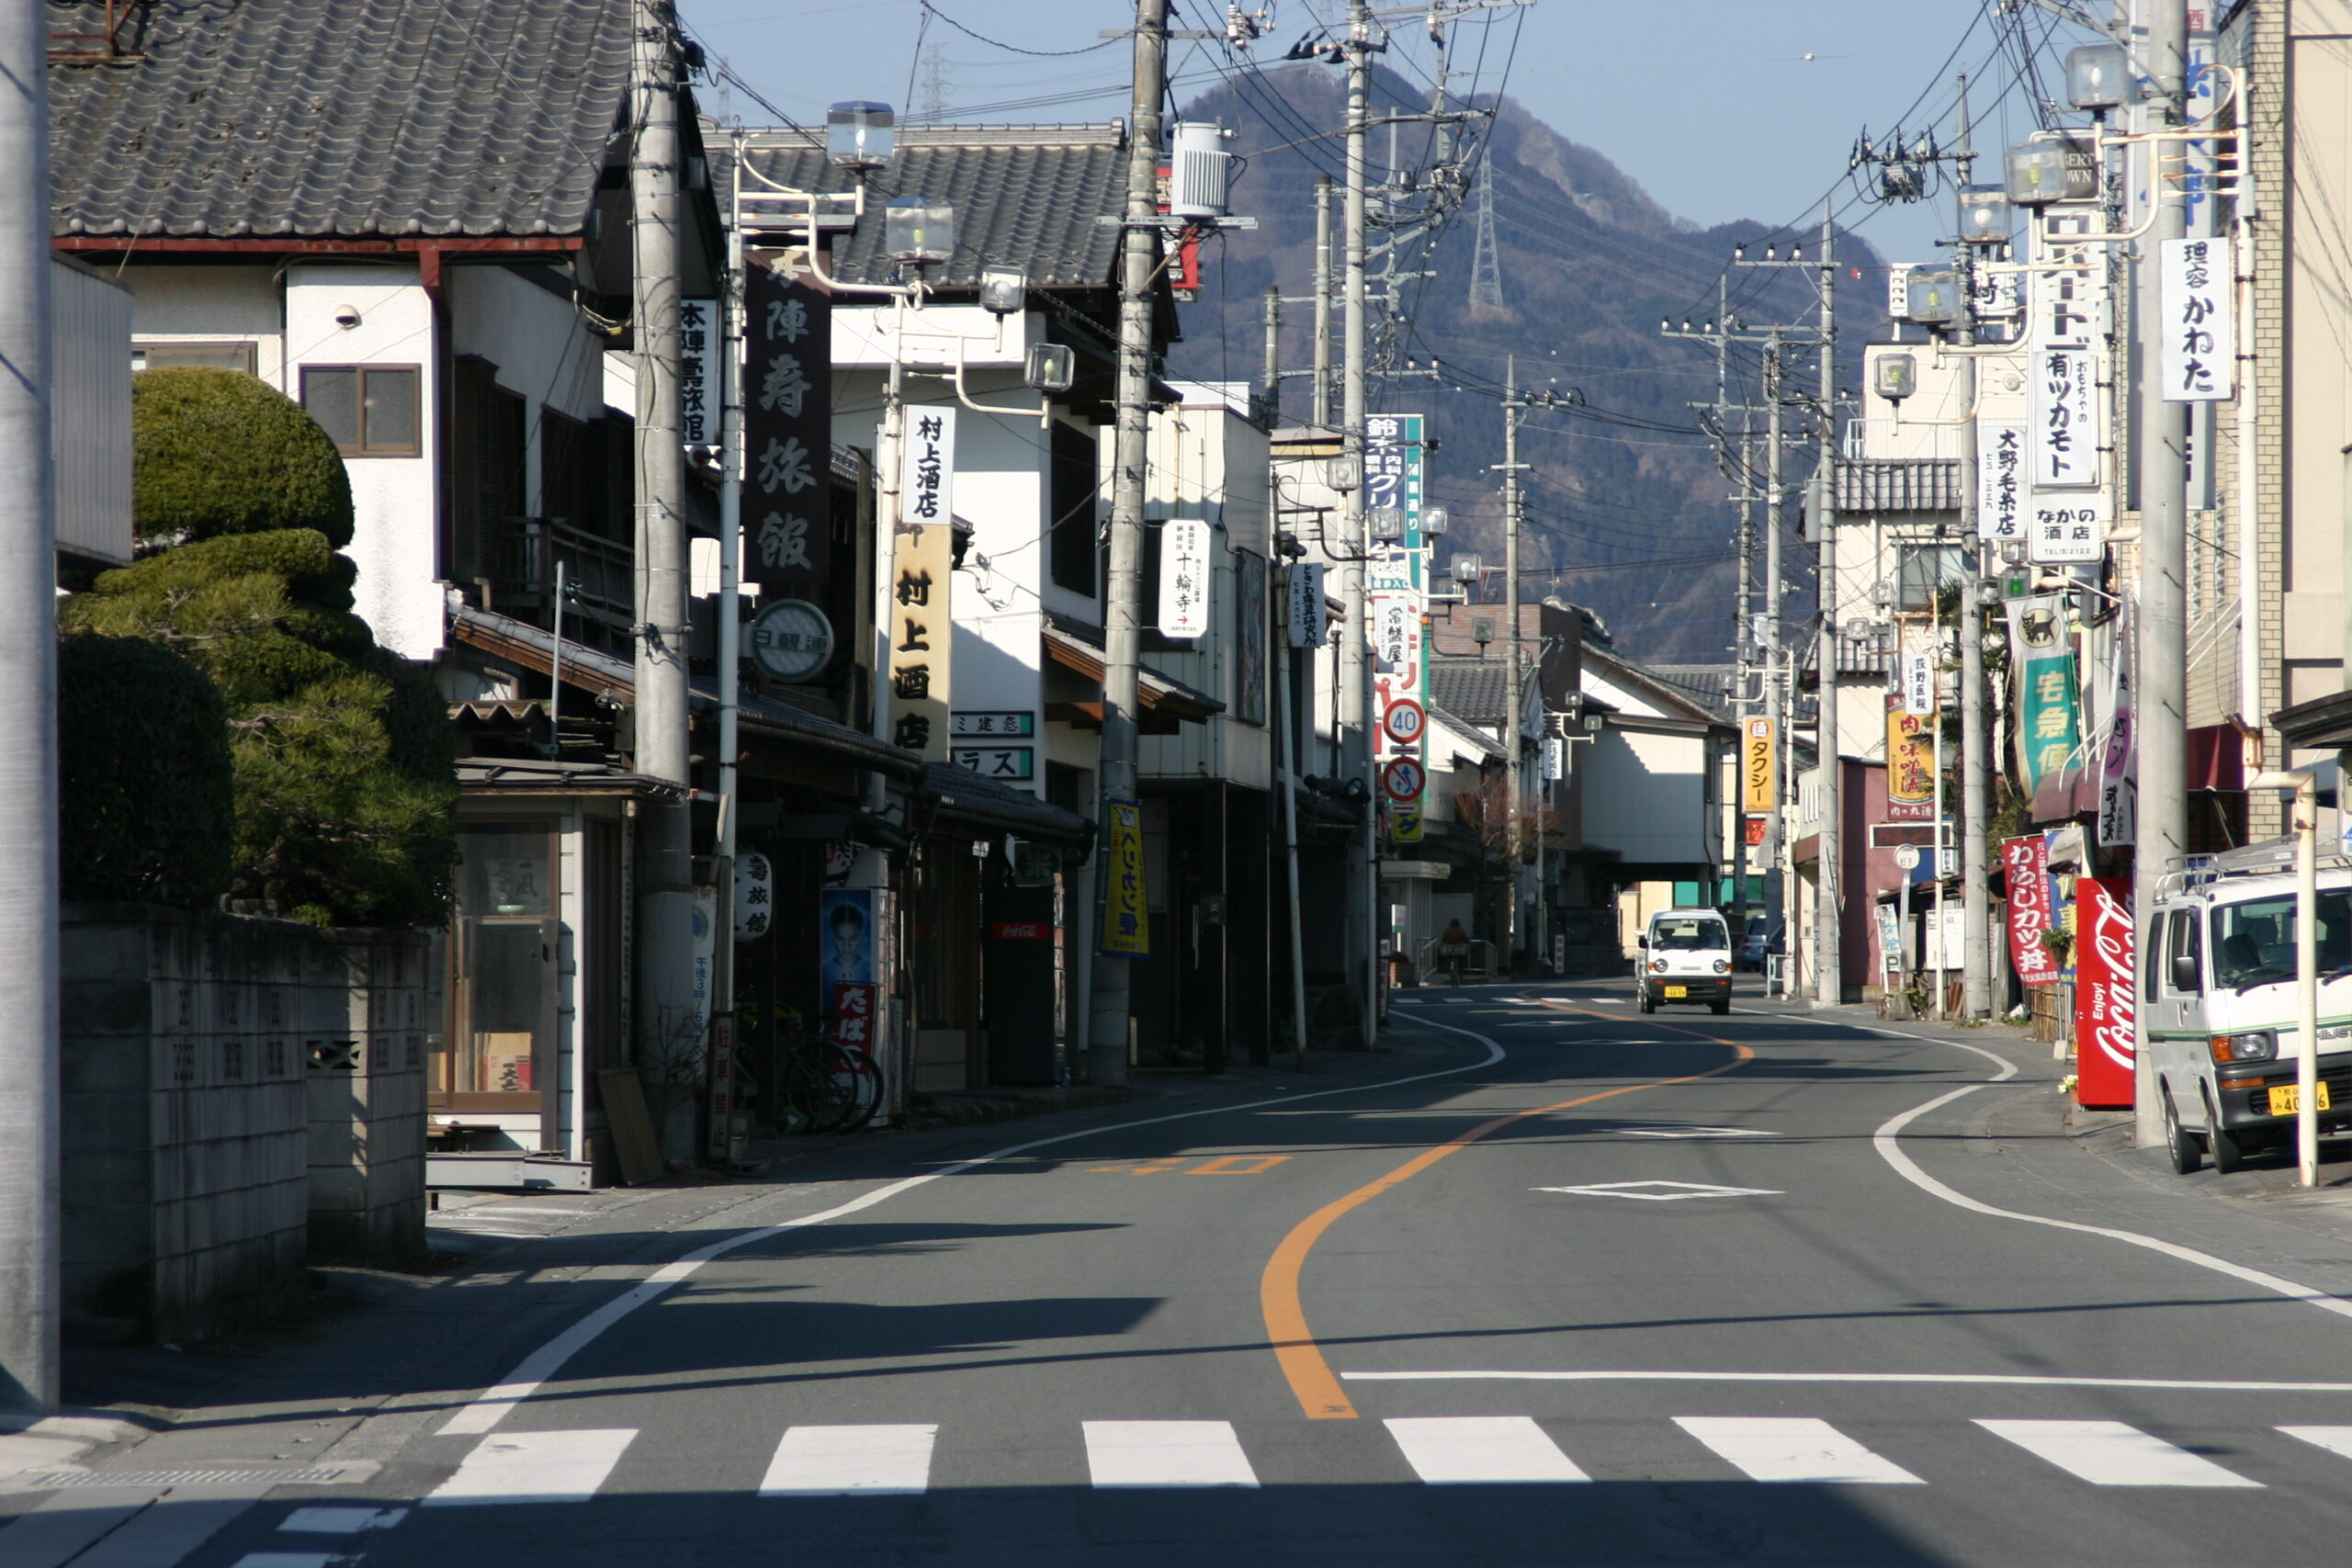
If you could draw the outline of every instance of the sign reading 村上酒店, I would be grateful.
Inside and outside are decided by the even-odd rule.
[[[952,510],[956,411],[933,404],[905,410],[906,427],[900,468],[900,520],[893,555],[890,615],[888,693],[892,742],[932,761],[950,761],[951,722],[953,531]]]

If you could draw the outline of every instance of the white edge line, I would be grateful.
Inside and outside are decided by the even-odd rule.
[[[1340,1372],[1342,1381],[1380,1382],[1776,1382],[1979,1385],[2032,1387],[2085,1387],[2223,1392],[2352,1393],[2352,1382],[2317,1382],[2145,1379],[2051,1375],[1848,1372],[1748,1372],[1679,1371],[1407,1371]]]
[[[2005,1210],[1964,1195],[1926,1173],[1899,1145],[1900,1134],[1917,1119],[1980,1089],[2009,1080],[2018,1071],[2016,1065],[1988,1049],[1970,1043],[1864,1025],[1869,1032],[1971,1051],[1996,1064],[2001,1069],[1992,1079],[1954,1089],[1888,1120],[1873,1134],[1873,1147],[1896,1173],[1932,1196],[1963,1209],[1991,1216],[2100,1236],[2149,1250],[2216,1272],[2342,1317],[2352,1318],[2352,1303],[2325,1292],[2192,1248],[2132,1231]]]
[[[1449,1068],[1340,1088],[1110,1123],[1035,1139],[892,1182],[824,1211],[735,1234],[684,1254],[572,1325],[526,1356],[501,1382],[458,1409],[436,1431],[441,1435],[479,1435],[494,1429],[516,1404],[528,1398],[569,1359],[623,1318],[693,1276],[704,1264],[749,1245],[859,1213],[915,1188],[1044,1147],[1118,1132],[1210,1115],[1227,1114],[1455,1076],[1494,1065],[1507,1057],[1499,1043],[1469,1031],[1424,1018],[1416,1021],[1465,1036],[1487,1046],[1485,1059]]]

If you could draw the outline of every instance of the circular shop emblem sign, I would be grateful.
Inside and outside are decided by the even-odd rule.
[[[764,673],[786,683],[806,681],[820,673],[831,661],[834,647],[833,630],[822,611],[814,604],[797,600],[778,600],[765,606],[750,625],[747,640],[751,657]]]
[[[1423,779],[1421,764],[1417,760],[1401,758],[1390,761],[1382,769],[1381,779],[1382,789],[1391,800],[1402,803],[1413,800],[1420,794]]]
[[[1424,710],[1417,701],[1409,698],[1399,698],[1389,704],[1383,716],[1383,725],[1391,739],[1400,744],[1411,744],[1419,740],[1425,727],[1426,717]]]

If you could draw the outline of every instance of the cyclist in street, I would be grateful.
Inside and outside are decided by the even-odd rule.
[[[1457,987],[1464,983],[1470,938],[1458,918],[1450,920],[1439,940],[1439,954],[1442,965],[1450,971],[1453,982]]]

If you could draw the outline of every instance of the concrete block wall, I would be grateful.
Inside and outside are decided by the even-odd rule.
[[[384,1046],[381,1071],[342,1073],[328,1066],[350,1040],[361,1063],[371,1057],[369,1018],[421,1016],[425,941],[419,933],[327,932],[286,922],[125,905],[69,905],[63,924],[65,1312],[70,1330],[84,1340],[198,1339],[299,1303],[307,1289],[305,1264],[317,1256],[399,1263],[422,1251],[424,1203],[422,1042]]]

